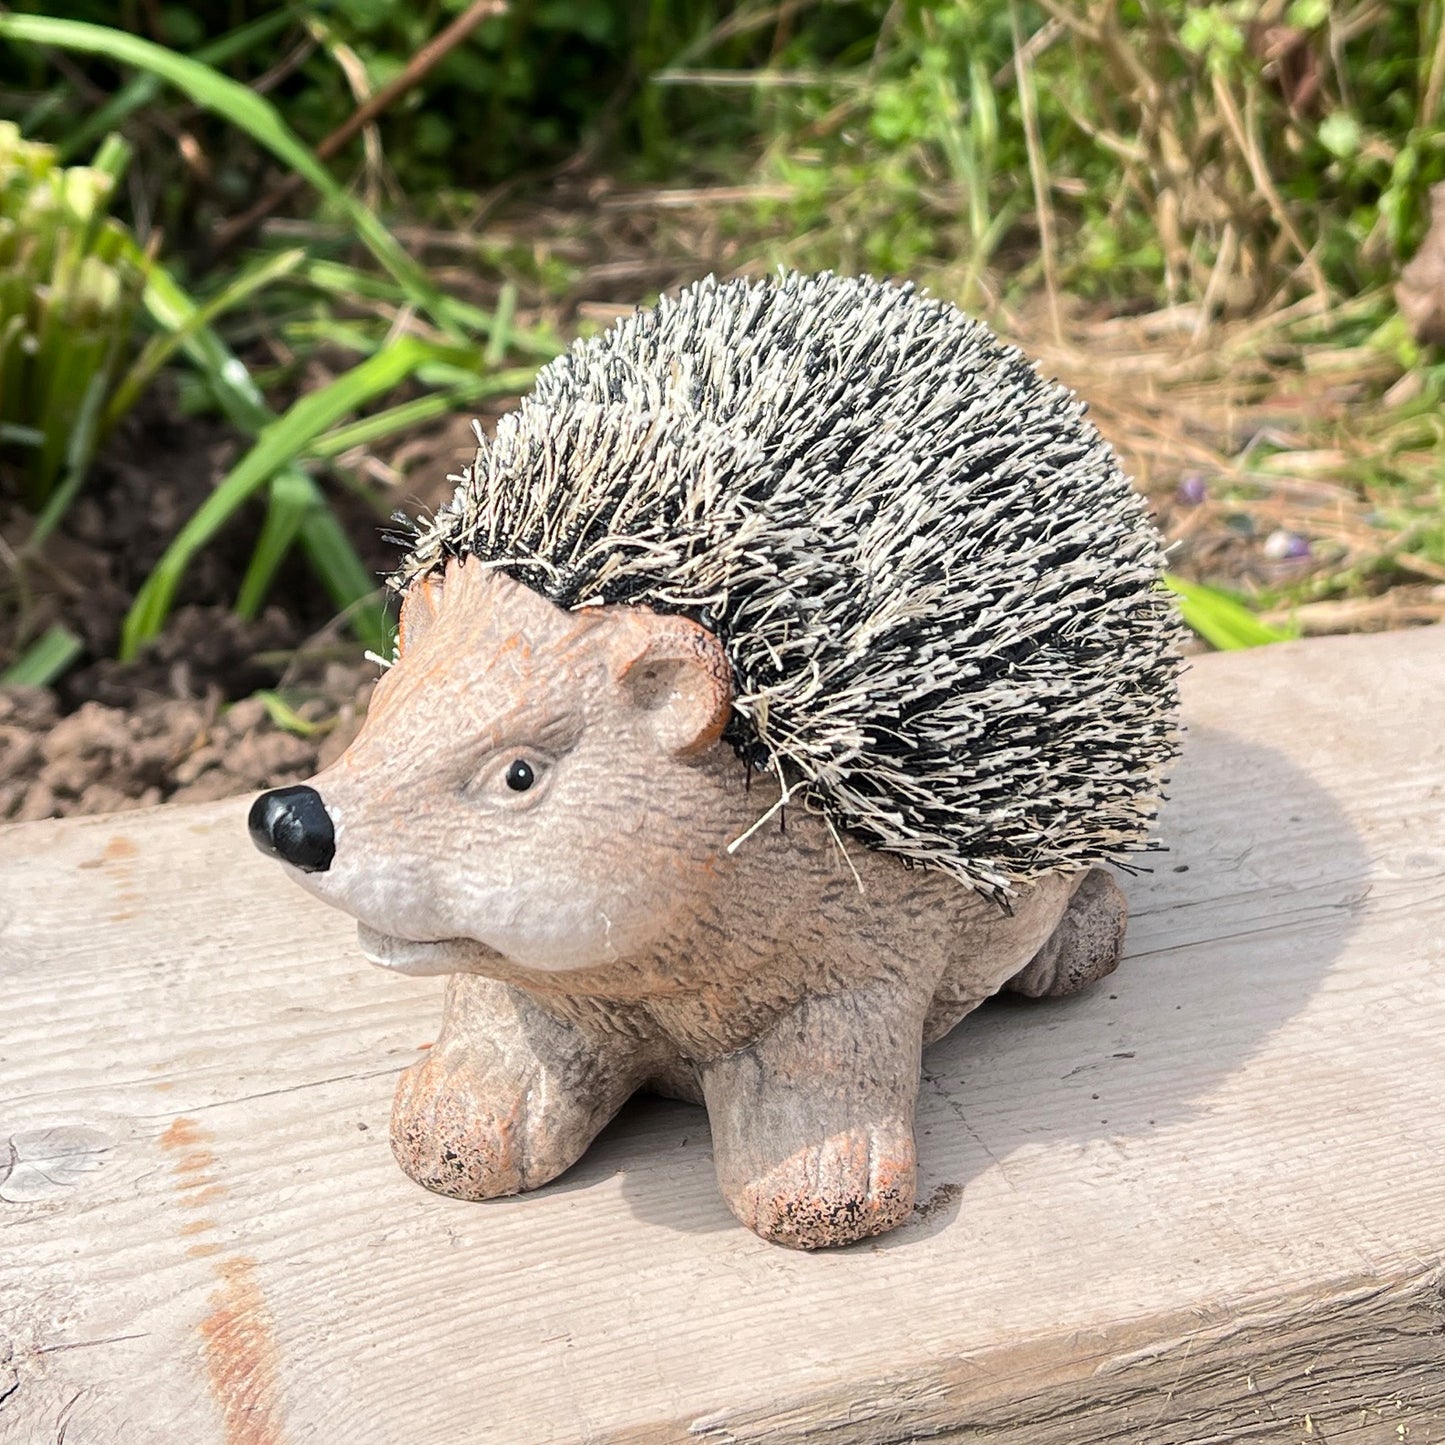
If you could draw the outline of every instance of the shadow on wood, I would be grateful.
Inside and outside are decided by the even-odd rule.
[[[1125,1149],[1131,1140],[1195,1117],[1199,1100],[1253,1056],[1272,1033],[1305,1006],[1344,948],[1368,888],[1368,859],[1355,829],[1323,788],[1275,748],[1251,744],[1209,726],[1195,726],[1165,823],[1168,851],[1143,857],[1138,877],[1124,880],[1133,912],[1124,964],[1088,995],[1035,1001],[1001,996],[926,1052],[919,1120],[921,1201],[910,1226],[856,1248],[903,1248],[950,1225],[969,1180],[986,1169],[1005,1169],[1013,1151],[1043,1142]],[[585,1188],[614,1173],[622,1177],[624,1196],[639,1218],[660,1226],[704,1234],[732,1228],[734,1221],[703,1179],[695,1195],[679,1199],[672,1178],[651,1167],[660,1131],[670,1137],[681,1127],[690,1147],[708,1136],[704,1111],[642,1097],[625,1112],[556,1187]]]

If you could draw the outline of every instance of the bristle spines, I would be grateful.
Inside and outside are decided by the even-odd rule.
[[[1048,869],[1112,858],[1142,845],[1174,738],[1177,619],[1158,585],[1162,555],[1142,504],[1073,395],[1039,378],[1024,357],[954,309],[900,285],[823,276],[770,283],[702,283],[574,347],[540,373],[532,396],[502,422],[399,572],[400,587],[458,554],[496,563],[562,607],[624,602],[689,613],[720,636],[735,670],[736,716],[726,735],[742,756],[767,762],[839,824],[874,846],[941,868],[998,897]]]

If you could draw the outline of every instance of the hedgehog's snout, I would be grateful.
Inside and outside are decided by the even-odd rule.
[[[326,872],[330,866],[335,852],[335,834],[332,820],[319,793],[309,786],[299,785],[268,791],[257,798],[250,811],[248,825],[252,839],[263,853],[278,858],[307,873]]]

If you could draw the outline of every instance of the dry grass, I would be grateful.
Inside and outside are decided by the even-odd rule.
[[[997,324],[1089,401],[1095,421],[1120,451],[1174,545],[1174,568],[1191,578],[1245,593],[1284,611],[1286,601],[1307,604],[1326,595],[1365,600],[1394,584],[1445,583],[1440,494],[1445,422],[1409,394],[1423,379],[1404,373],[1388,353],[1374,346],[1342,346],[1317,339],[1320,310],[1312,298],[1273,316],[1198,329],[1198,308],[1179,307],[1127,319],[1067,315],[1062,340],[1055,341],[1039,306],[996,318]],[[1379,608],[1330,607],[1312,615],[1339,620],[1384,615]],[[1410,615],[1445,616],[1440,597],[1415,592]]]

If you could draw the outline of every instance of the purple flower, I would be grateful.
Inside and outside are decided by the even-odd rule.
[[[1295,560],[1309,557],[1311,553],[1311,545],[1308,539],[1297,534],[1283,529],[1276,529],[1263,542],[1263,551],[1266,557],[1274,561]]]
[[[1184,475],[1177,488],[1176,497],[1180,505],[1192,507],[1200,505],[1208,498],[1207,486],[1203,474],[1198,472],[1189,472]]]

